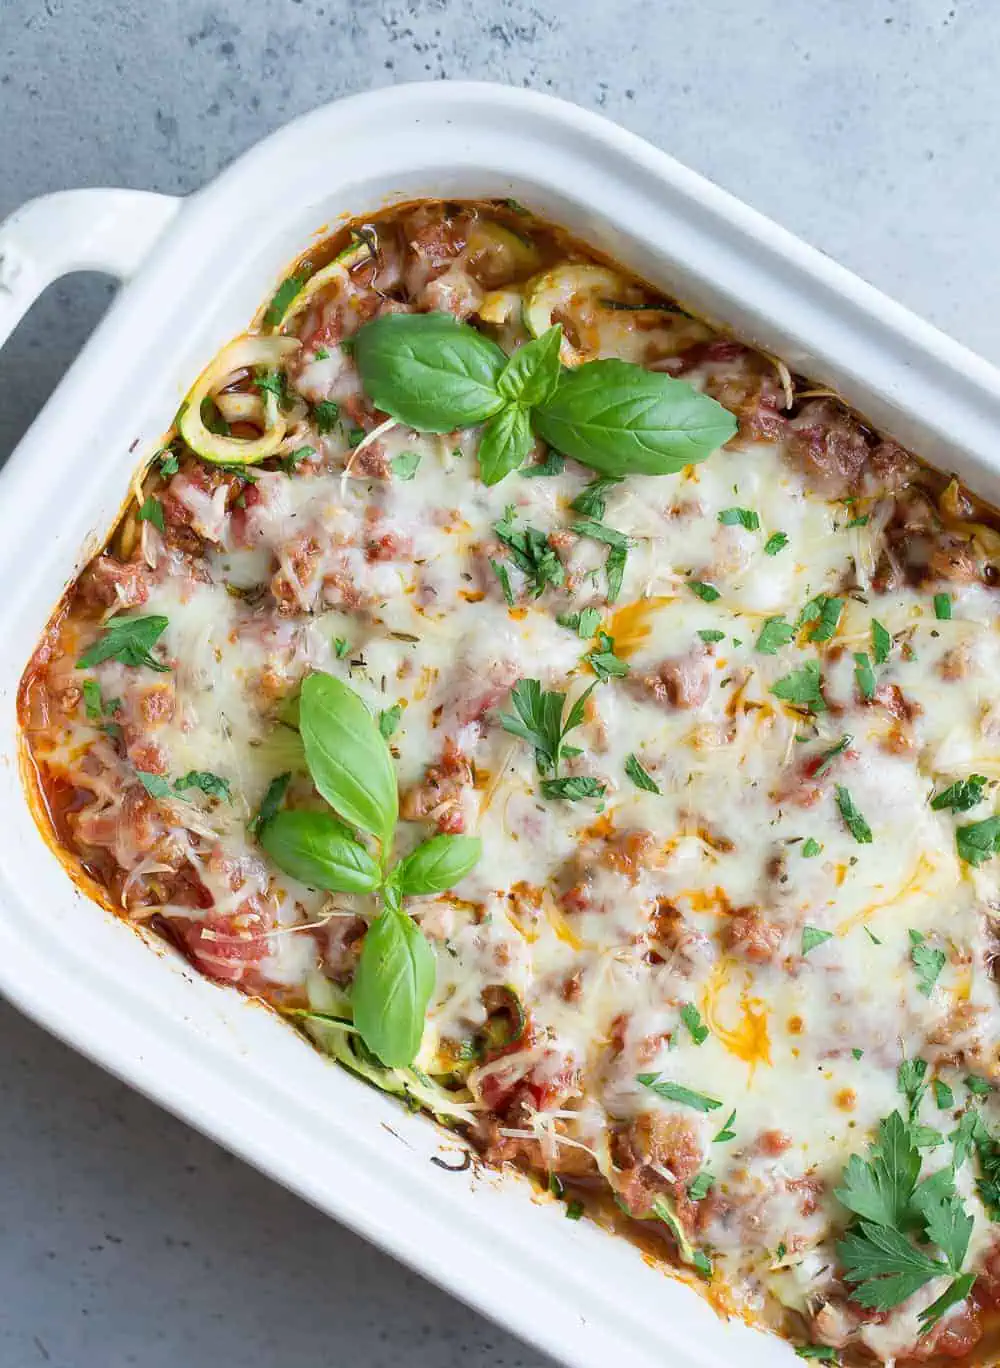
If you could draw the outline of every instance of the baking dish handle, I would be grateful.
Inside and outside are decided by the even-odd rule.
[[[0,224],[0,348],[41,292],[57,278],[76,271],[97,270],[125,280],[135,273],[181,206],[183,199],[158,193],[117,189],[82,189],[53,193],[29,201]]]

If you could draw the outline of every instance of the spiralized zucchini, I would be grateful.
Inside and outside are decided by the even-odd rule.
[[[244,335],[224,348],[202,374],[188,395],[178,421],[180,435],[195,454],[211,463],[242,465],[256,464],[275,454],[286,434],[289,425],[273,396],[269,394],[263,404],[264,430],[258,438],[243,439],[211,433],[203,420],[201,409],[205,398],[212,398],[225,417],[225,409],[219,405],[220,393],[239,371],[258,368],[277,369],[301,347],[299,339]]]
[[[374,256],[372,245],[366,239],[356,238],[327,265],[310,277],[290,300],[286,308],[277,320],[270,318],[271,326],[282,331],[307,308],[317,293],[334,283],[346,281],[349,271]]]

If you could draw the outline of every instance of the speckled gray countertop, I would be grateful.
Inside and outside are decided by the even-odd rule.
[[[65,187],[109,184],[186,193],[262,135],[302,111],[348,92],[402,80],[475,76],[551,91],[613,116],[765,211],[994,360],[1000,361],[1000,297],[996,261],[1000,160],[996,157],[1000,12],[991,0],[625,0],[413,0],[410,4],[371,0],[179,0],[159,5],[103,0],[0,0],[0,218],[30,196]],[[119,1368],[314,1368],[317,1364],[451,1368],[540,1368],[544,1360],[126,1089],[7,1009],[0,1009],[0,1368]],[[53,287],[0,356],[0,460],[25,429],[108,302],[107,282],[81,277]]]

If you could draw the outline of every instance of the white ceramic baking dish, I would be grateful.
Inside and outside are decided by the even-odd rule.
[[[0,989],[31,1017],[175,1113],[511,1329],[572,1365],[690,1368],[739,1362],[749,1368],[793,1360],[783,1343],[720,1319],[694,1292],[647,1265],[633,1247],[533,1196],[527,1182],[443,1171],[429,1159],[457,1143],[325,1061],[269,1013],[195,976],[169,951],[153,954],[140,938],[78,892],[35,828],[20,781],[14,704],[19,677],[56,600],[112,524],[134,467],[170,422],[183,392],[213,353],[246,324],[287,263],[326,225],[393,201],[421,196],[514,196],[813,378],[836,385],[862,412],[932,461],[956,470],[984,495],[997,495],[1000,374],[844,270],[639,139],[594,115],[544,96],[498,86],[442,83],[384,90],[326,106],[270,137],[189,200],[111,190],[70,191],[31,202],[0,227],[0,345],[46,283],[75,269],[102,269],[129,283],[0,476],[0,923]]]

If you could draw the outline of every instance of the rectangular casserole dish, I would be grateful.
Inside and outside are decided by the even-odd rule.
[[[0,614],[6,649],[0,671],[0,780],[7,819],[0,837],[0,989],[45,1026],[222,1143],[509,1327],[570,1364],[596,1365],[615,1352],[634,1365],[789,1361],[788,1346],[719,1319],[699,1297],[590,1224],[567,1223],[553,1204],[533,1201],[526,1181],[444,1173],[427,1160],[455,1143],[330,1065],[269,1014],[199,978],[166,951],[155,957],[120,922],[78,893],[36,829],[20,781],[15,709],[17,681],[56,600],[110,527],[133,468],[170,422],[185,388],[214,352],[245,325],[286,264],[325,225],[393,201],[425,196],[513,196],[748,340],[785,358],[794,369],[834,386],[872,421],[996,500],[992,446],[1000,411],[1000,374],[757,215],[612,124],[545,97],[491,86],[441,84],[400,88],[352,99],[316,112],[267,140],[188,202],[130,192],[82,191],[35,201],[0,228],[0,341],[49,279],[85,266],[134,277],[2,475],[0,559],[8,589]]]

